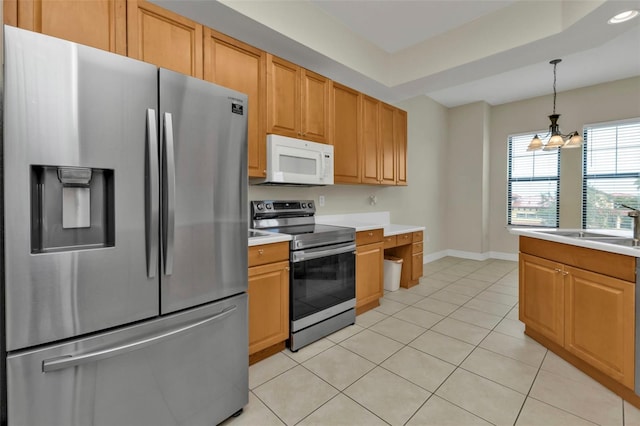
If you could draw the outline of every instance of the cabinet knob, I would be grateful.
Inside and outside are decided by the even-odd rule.
[[[263,255],[264,254],[264,250],[262,249],[258,249],[258,251],[259,255]]]
[[[290,271],[290,267],[286,266],[288,267],[285,267],[285,271]]]
[[[373,236],[373,233],[372,232],[368,232],[368,236],[371,236],[369,237]]]

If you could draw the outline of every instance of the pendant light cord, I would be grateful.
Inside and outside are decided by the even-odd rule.
[[[556,112],[556,71],[557,63],[554,63],[554,71],[553,90],[554,94],[553,101],[553,114],[557,113]]]

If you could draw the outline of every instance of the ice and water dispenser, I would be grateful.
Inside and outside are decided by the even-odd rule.
[[[114,203],[114,170],[79,167],[45,166],[32,165],[31,173],[31,253],[42,253],[113,246],[115,242]]]

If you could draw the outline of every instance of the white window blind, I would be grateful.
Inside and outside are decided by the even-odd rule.
[[[545,151],[526,151],[535,133],[519,135],[511,135],[508,139],[508,186],[507,209],[507,225],[545,227],[557,227],[559,219],[559,150]],[[547,131],[541,131],[537,134],[543,134]]]
[[[593,229],[632,229],[632,221],[627,215],[628,210],[620,205],[624,204],[636,208],[640,208],[640,119],[630,121],[593,125],[584,127],[583,172],[583,227]]]

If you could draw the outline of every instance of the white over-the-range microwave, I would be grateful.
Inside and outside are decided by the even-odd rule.
[[[332,185],[334,181],[334,150],[332,145],[323,144],[277,135],[267,135],[267,156],[266,178],[252,179],[251,183],[257,184],[292,185]]]

